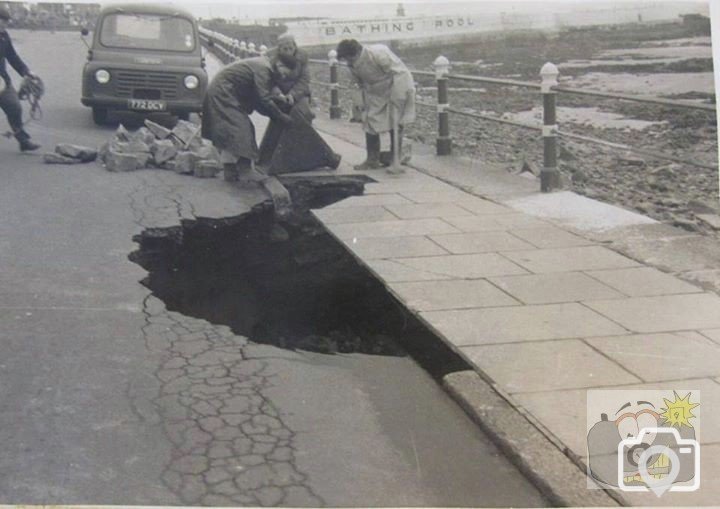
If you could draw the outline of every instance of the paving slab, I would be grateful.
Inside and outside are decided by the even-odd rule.
[[[624,268],[634,266],[639,266],[639,263],[601,246],[585,246],[579,247],[548,249],[543,249],[528,251],[506,253],[505,256],[519,265],[534,273],[567,272],[611,268]]]
[[[720,329],[711,329],[707,330],[701,330],[700,332],[705,336],[716,342],[716,343],[720,344]]]
[[[646,237],[633,237],[628,238],[616,233],[613,241],[613,245],[630,256],[643,259],[646,264],[658,267],[669,272],[714,270],[720,267],[720,250],[716,239],[700,235],[678,235],[658,237],[653,235]]]
[[[714,506],[720,498],[720,485],[716,481],[720,466],[720,412],[714,411],[720,404],[720,384],[708,379],[693,379],[677,382],[671,382],[615,387],[619,389],[657,389],[670,390],[693,389],[700,391],[701,406],[706,409],[700,416],[699,441],[701,445],[701,485],[699,491],[683,493],[665,493],[660,500],[653,494],[643,494],[623,493],[623,497],[632,505],[645,506]],[[512,399],[517,402],[574,453],[583,458],[587,455],[586,407],[587,390],[560,390],[538,393],[513,394]]]
[[[610,386],[622,383],[635,383],[641,380],[579,340],[570,340],[544,342],[533,342],[467,347],[460,348],[464,355],[488,375],[506,391],[510,393]]]
[[[410,170],[407,174],[377,183],[370,183],[365,186],[365,191],[368,195],[379,194],[413,192],[422,192],[433,191],[437,192],[446,191],[454,191],[457,189],[452,186]]]
[[[553,193],[537,194],[505,202],[513,208],[535,216],[547,218],[564,225],[583,230],[593,230],[602,231],[625,226],[657,223],[658,222],[640,214],[607,204],[567,191]]]
[[[499,231],[497,232],[483,232],[441,235],[434,235],[430,236],[431,239],[453,254],[467,254],[476,253],[497,252],[532,249],[534,246],[506,232]]]
[[[451,255],[417,258],[406,258],[401,261],[406,266],[435,273],[441,274],[458,279],[474,279],[500,275],[523,274],[528,272],[497,253],[481,253],[479,254]]]
[[[588,343],[641,379],[648,382],[682,378],[720,376],[720,345],[694,331],[684,331],[686,332],[619,336],[587,339]]]
[[[595,299],[608,299],[625,298],[623,294],[603,284],[580,272],[537,274],[529,275],[496,277],[490,278],[491,282],[522,302],[526,304],[546,304],[568,302],[577,302]]]
[[[483,280],[451,280],[447,281],[396,283],[390,284],[390,289],[411,309],[419,311],[507,306],[520,305],[520,303],[487,281]]]
[[[368,237],[349,239],[344,239],[343,243],[357,256],[364,260],[392,258],[418,257],[429,256],[446,255],[450,253],[444,249],[427,237],[423,236],[408,236],[404,237],[381,238]]]
[[[396,216],[402,219],[433,218],[438,218],[462,216],[472,216],[473,213],[464,208],[448,203],[429,203],[431,204],[389,205],[385,207]]]
[[[720,294],[720,269],[713,269],[711,270],[687,271],[676,274],[683,279],[708,291],[713,291]]]
[[[683,281],[671,275],[662,272],[652,267],[636,267],[627,269],[592,271],[587,271],[588,275],[621,292],[631,297],[652,296],[673,294],[702,292],[701,288]]]
[[[586,429],[587,425],[587,389],[580,390],[560,390],[540,392],[518,393],[512,395],[512,400],[517,403],[534,417],[546,429],[576,455],[584,457],[587,455]]]
[[[587,301],[585,305],[634,332],[666,332],[715,328],[720,327],[720,297],[714,294],[702,293],[694,294],[632,298],[620,300]]]
[[[397,220],[397,216],[393,214],[385,208],[380,206],[370,206],[366,207],[352,207],[330,208],[321,209],[312,211],[315,216],[326,224],[337,224],[380,221]]]
[[[446,221],[463,232],[502,231],[524,228],[538,228],[547,227],[548,223],[523,214],[511,213],[513,214],[498,214],[486,215],[464,216],[447,218]]]
[[[382,194],[355,196],[352,196],[328,206],[323,209],[324,210],[347,207],[358,207],[381,206],[389,204],[411,204],[411,201],[395,193],[388,194]]]
[[[503,205],[495,203],[491,201],[479,198],[472,198],[468,196],[458,201],[457,204],[466,209],[469,210],[478,215],[497,214],[506,214],[513,213],[513,210]]]
[[[626,334],[627,330],[578,303],[464,310],[422,312],[421,316],[434,328],[456,346],[463,346],[573,338]],[[544,343],[543,348],[552,349],[552,343]]]
[[[369,237],[376,237],[389,238],[403,236],[412,236],[436,234],[451,233],[458,233],[457,229],[442,220],[434,218],[428,218],[426,219],[416,219],[370,222],[351,223],[327,225],[329,230],[340,239],[347,239]]]
[[[548,226],[547,227],[528,229],[512,229],[510,233],[530,243],[535,247],[543,249],[593,245],[594,242],[556,227]]]
[[[401,195],[416,203],[426,204],[439,203],[452,203],[460,206],[469,211],[479,215],[488,214],[509,214],[514,212],[512,209],[458,190],[454,191],[440,191],[430,192],[426,191],[412,192],[400,192]]]
[[[433,272],[419,268],[410,267],[404,264],[399,260],[371,259],[365,261],[370,270],[376,274],[379,278],[387,283],[394,282],[419,281],[428,281],[452,279],[449,275]]]

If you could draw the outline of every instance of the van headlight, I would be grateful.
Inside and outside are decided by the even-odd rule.
[[[100,69],[95,72],[95,78],[98,83],[103,84],[107,84],[110,80],[110,74],[107,70],[101,69]]]
[[[184,84],[186,88],[191,90],[196,89],[199,85],[199,80],[196,76],[192,75],[189,75],[184,78]]]

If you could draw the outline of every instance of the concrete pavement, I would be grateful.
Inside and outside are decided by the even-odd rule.
[[[586,390],[597,388],[696,388],[703,395],[701,489],[690,493],[668,493],[660,500],[652,494],[623,493],[621,499],[632,505],[710,505],[719,501],[720,410],[720,299],[718,292],[720,249],[716,240],[672,228],[638,214],[567,192],[540,195],[537,180],[509,174],[505,169],[456,156],[435,157],[429,147],[415,147],[415,156],[405,175],[391,176],[382,171],[367,172],[378,183],[366,185],[366,193],[313,212],[339,241],[389,287],[393,294],[459,353],[517,409],[582,468],[587,459]],[[364,155],[360,126],[322,118],[317,121],[318,128],[340,139],[341,150],[352,163],[361,162]],[[580,476],[575,494],[588,493]]]

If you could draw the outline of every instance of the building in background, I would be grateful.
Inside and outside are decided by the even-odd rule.
[[[0,3],[8,8],[12,17],[11,26],[15,28],[62,30],[73,29],[79,27],[93,28],[100,10],[100,4],[86,3],[38,2],[4,1]]]
[[[694,15],[701,18],[709,16],[708,5],[700,3],[639,2],[620,4],[603,3],[589,4],[581,9],[576,5],[571,8],[531,12],[513,8],[512,4],[507,4],[507,11],[479,13],[475,12],[441,15],[412,15],[412,3],[406,7],[398,3],[395,16],[339,19],[333,18],[306,20],[282,20],[288,31],[294,35],[299,44],[306,46],[331,46],[346,38],[353,38],[363,42],[392,42],[410,46],[432,45],[441,42],[460,42],[495,33],[536,30],[553,32],[575,27],[599,27],[638,23],[683,22],[683,15]]]

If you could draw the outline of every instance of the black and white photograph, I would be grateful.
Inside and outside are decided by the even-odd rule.
[[[0,509],[40,506],[91,507],[508,507],[713,506],[720,501],[720,191],[716,87],[720,79],[720,5],[707,0],[522,0],[430,1],[288,0],[0,1]]]

